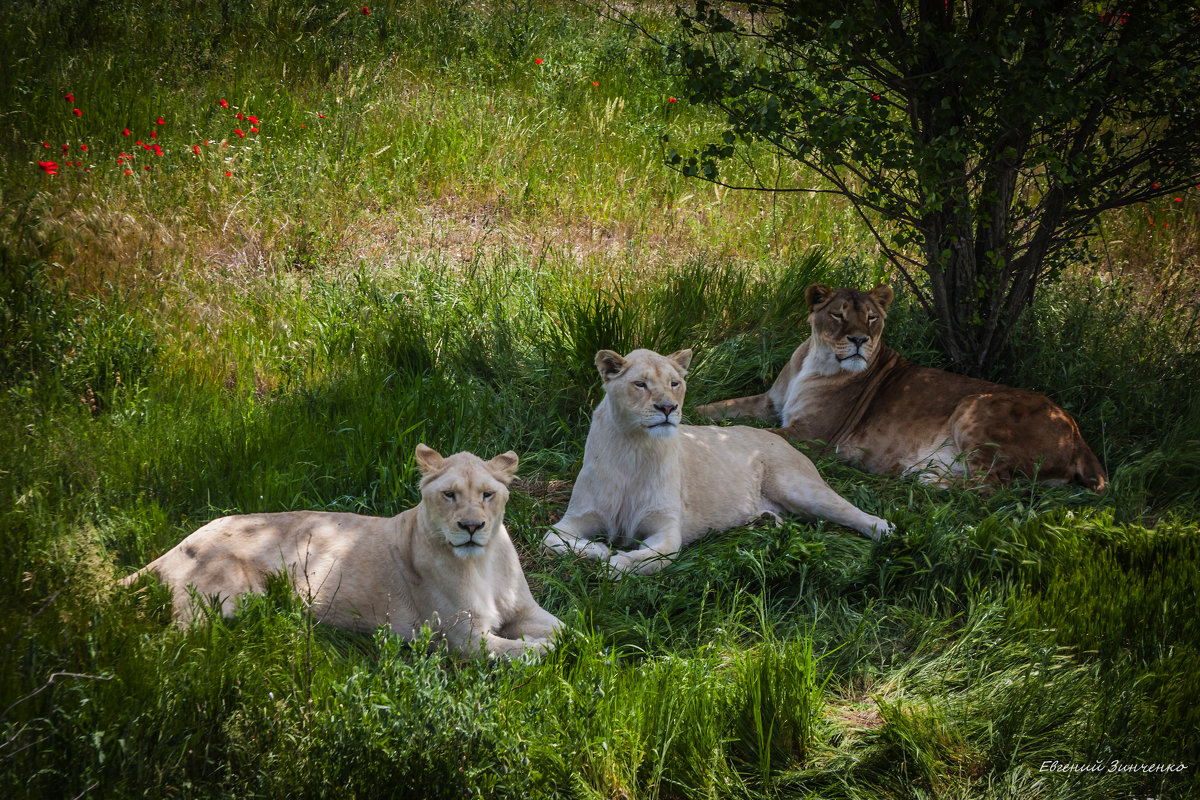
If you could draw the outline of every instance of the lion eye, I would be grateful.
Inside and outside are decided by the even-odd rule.
[[[870,315],[868,318],[869,323],[873,323],[877,321],[879,317],[876,315]]]
[[[671,381],[671,386],[672,388],[676,388],[680,385],[680,381]]]
[[[456,500],[456,492],[447,490],[449,491],[443,491],[442,494],[445,498],[451,501]]]
[[[482,493],[483,500],[489,500],[493,497],[495,493],[490,491],[486,491]]]
[[[647,386],[646,382],[640,380],[638,381],[634,381],[633,384],[635,387],[645,389]]]
[[[831,317],[839,321],[843,321],[844,317],[841,313],[831,312]]]

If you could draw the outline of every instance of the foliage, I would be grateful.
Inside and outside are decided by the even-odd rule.
[[[764,387],[805,336],[802,295],[809,282],[873,286],[885,267],[836,201],[706,194],[654,167],[653,131],[664,119],[699,137],[714,120],[681,102],[637,39],[570,4],[439,5],[360,6],[122,1],[102,4],[46,3],[35,16],[0,15],[6,51],[22,56],[0,75],[12,126],[3,143],[0,307],[0,796],[19,797],[491,796],[496,797],[1189,797],[1195,773],[1041,772],[1042,763],[1198,763],[1195,597],[1198,411],[1189,375],[1197,353],[1189,201],[1153,230],[1138,214],[1108,218],[1111,274],[1069,276],[1038,294],[1038,312],[1005,351],[1004,380],[1044,391],[1069,408],[1113,475],[1109,493],[1024,485],[986,495],[868,474],[816,456],[820,472],[851,501],[898,524],[904,533],[878,545],[823,521],[762,522],[705,539],[657,575],[610,582],[591,563],[549,558],[536,548],[544,527],[562,513],[600,387],[591,359],[597,346],[695,347],[687,406]],[[308,508],[391,515],[416,502],[416,442],[489,455],[515,448],[523,461],[506,517],[537,599],[568,623],[555,651],[538,662],[462,662],[419,642],[326,629],[277,580],[227,620],[210,614],[186,630],[169,624],[170,597],[151,581],[130,591],[114,583],[219,514]],[[887,341],[914,359],[937,365],[936,331],[909,293],[889,311]],[[157,119],[166,154],[135,181],[116,168],[126,121]],[[205,126],[226,129],[245,111],[260,117],[261,139],[245,149],[191,151]],[[96,158],[51,177],[36,162],[68,132]],[[58,25],[72,48],[39,47]],[[72,123],[66,92],[88,113]],[[643,24],[665,30],[672,20],[649,14]]]
[[[1033,303],[1036,288],[1079,259],[1087,234],[1105,211],[1177,194],[1200,181],[1200,126],[1193,100],[1200,88],[1200,63],[1192,46],[1200,21],[1192,6],[1153,1],[1124,4],[1115,12],[1090,2],[1048,3],[1038,0],[973,0],[964,3],[888,2],[866,5],[827,2],[712,3],[700,0],[691,11],[679,11],[679,39],[662,40],[693,101],[715,106],[727,116],[723,138],[687,155],[672,149],[667,159],[685,174],[719,182],[718,162],[734,156],[737,142],[765,142],[776,152],[811,169],[800,180],[817,176],[852,202],[906,283],[939,324],[946,353],[964,369],[979,373],[994,367],[1018,318]],[[751,188],[779,191],[779,187],[759,177]]]

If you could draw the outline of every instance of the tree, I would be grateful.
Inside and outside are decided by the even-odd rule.
[[[809,168],[851,201],[900,275],[941,328],[945,350],[961,369],[982,374],[994,363],[1019,315],[1033,302],[1035,290],[1078,256],[1101,213],[1177,193],[1200,182],[1200,7],[1188,2],[1133,1],[1114,8],[1076,0],[789,0],[716,4],[699,0],[692,7],[676,9],[678,24],[670,38],[657,37],[692,100],[723,110],[728,124],[721,140],[696,145],[689,156],[670,149],[667,162],[686,174],[727,185],[720,165],[755,141]],[[745,188],[779,190],[753,180]]]

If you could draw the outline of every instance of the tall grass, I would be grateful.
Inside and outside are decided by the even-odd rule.
[[[0,793],[14,797],[136,796],[1027,797],[1190,797],[1200,753],[1195,626],[1198,408],[1189,370],[1198,352],[1192,284],[1180,277],[1194,263],[1183,202],[1169,238],[1135,214],[1111,219],[1097,248],[1108,260],[1044,291],[996,378],[1046,392],[1072,412],[1113,476],[1108,494],[1025,485],[985,494],[866,474],[813,454],[823,475],[853,503],[897,522],[903,534],[876,544],[825,522],[765,522],[706,538],[657,575],[609,582],[591,565],[539,553],[540,532],[562,512],[600,389],[592,359],[597,348],[695,349],[686,406],[763,389],[805,335],[803,291],[810,282],[871,286],[887,277],[853,217],[833,200],[722,194],[664,171],[656,145],[661,132],[713,125],[704,111],[665,102],[673,88],[637,37],[570,3],[356,5],[63,0],[26,15],[0,14],[9,133],[0,145],[0,531]],[[228,620],[207,617],[186,631],[168,625],[170,600],[160,587],[118,592],[113,583],[218,514],[309,508],[392,515],[417,501],[413,448],[423,440],[445,451],[520,452],[522,479],[507,518],[538,600],[568,623],[555,651],[537,663],[460,662],[427,645],[315,626],[280,582]],[[935,330],[904,294],[888,316],[888,341],[913,359],[939,366]],[[157,129],[164,156],[138,149],[127,177],[125,126],[141,140]],[[1109,770],[1112,765],[1188,765],[1182,773]],[[259,117],[259,135],[236,136],[237,113]],[[1107,767],[1084,773],[1042,769],[1053,762]],[[46,140],[60,175],[42,174]]]

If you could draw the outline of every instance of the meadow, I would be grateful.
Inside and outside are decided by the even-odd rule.
[[[683,178],[664,167],[661,136],[714,130],[721,120],[679,101],[660,54],[635,33],[577,3],[527,0],[300,4],[278,0],[51,0],[2,6],[0,188],[0,795],[7,797],[280,797],[1181,798],[1197,796],[1200,764],[1200,300],[1198,192],[1107,216],[1078,263],[1042,291],[992,379],[1044,392],[1073,414],[1112,478],[1107,493],[1024,484],[990,493],[867,474],[809,452],[835,490],[901,530],[880,544],[826,522],[761,523],[707,538],[657,575],[610,582],[593,563],[548,558],[536,544],[564,508],[601,386],[592,361],[597,349],[695,349],[686,407],[763,389],[806,334],[804,288],[815,281],[868,288],[893,277],[853,211],[829,194],[741,194]],[[227,621],[211,615],[186,630],[170,625],[167,592],[113,584],[221,514],[310,509],[393,515],[417,502],[416,443],[490,456],[513,448],[523,461],[506,517],[537,600],[567,623],[554,652],[539,661],[462,661],[433,646],[328,629],[280,583]],[[884,338],[913,361],[945,367],[933,326],[901,290]],[[642,24],[669,30],[670,10],[648,9]],[[773,163],[777,179],[807,179]]]

